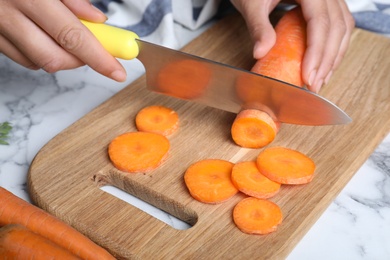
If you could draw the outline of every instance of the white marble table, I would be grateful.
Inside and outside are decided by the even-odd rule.
[[[17,65],[0,54],[0,122],[8,121],[14,126],[8,146],[0,145],[0,186],[4,187],[25,200],[30,201],[26,188],[26,183],[28,168],[34,157],[47,142],[68,126],[80,118],[144,73],[142,65],[136,60],[122,62],[129,74],[128,80],[123,83],[116,83],[97,74],[87,67],[57,73],[50,75],[42,71],[29,71]],[[390,134],[380,145],[316,223],[291,253],[288,259],[390,259]],[[130,202],[136,206],[179,229],[188,228],[185,224],[152,207],[110,187],[104,189]],[[201,31],[190,34],[185,34],[184,44]]]

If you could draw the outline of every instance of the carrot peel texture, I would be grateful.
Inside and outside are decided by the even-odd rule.
[[[14,195],[0,186],[0,226],[4,226],[10,224],[18,224],[23,226],[35,233],[49,240],[71,252],[82,259],[116,259],[104,249],[97,245],[88,238],[75,229],[46,212]]]
[[[9,224],[0,228],[0,257],[3,259],[67,259],[71,260],[82,259],[48,239],[31,231],[23,226],[18,224]]]
[[[301,69],[303,57],[306,49],[306,24],[301,9],[297,7],[285,13],[281,18],[275,27],[276,36],[276,40],[275,44],[267,54],[262,58],[258,60],[252,68],[251,71],[257,73],[283,81],[301,87],[304,85],[301,74],[302,68]]]

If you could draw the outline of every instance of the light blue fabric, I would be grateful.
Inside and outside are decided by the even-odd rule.
[[[354,20],[355,18],[356,27],[375,32],[383,34],[390,34],[390,15],[383,13],[379,11],[365,11],[361,12],[353,13]]]
[[[139,23],[131,25],[125,27],[125,29],[133,31],[137,33],[141,38],[148,35],[155,31],[160,24],[162,20],[165,15],[172,12],[171,0],[153,0],[148,6],[143,14],[142,20]]]
[[[376,3],[375,1],[365,0],[360,0],[360,5],[363,6],[359,9],[353,8],[359,3],[353,0],[349,1],[346,2],[350,5],[354,19],[355,19],[356,27],[368,30],[374,32],[386,35],[390,35],[390,1],[383,1]],[[149,0],[149,3],[143,14],[142,18],[139,22],[121,27],[136,32],[141,37],[147,36],[156,31],[164,17],[168,14],[172,12],[172,0]],[[126,0],[96,0],[93,4],[104,12],[107,12],[111,3],[116,3],[124,6]],[[192,17],[194,20],[198,19],[203,7],[202,3],[206,3],[208,1],[216,1],[214,0],[193,0]],[[368,3],[366,5],[362,4],[364,2]],[[142,0],[133,0],[137,2]]]
[[[376,10],[371,10],[354,12],[353,14],[354,20],[355,18],[356,27],[382,34],[390,34],[390,4],[380,3],[374,3]]]

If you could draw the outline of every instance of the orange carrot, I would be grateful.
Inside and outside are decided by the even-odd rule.
[[[24,226],[33,232],[42,236],[50,240],[83,259],[116,259],[105,250],[80,233],[76,230],[60,220],[39,208],[21,199],[0,186],[0,227],[9,224],[19,224]]]
[[[275,44],[265,56],[256,62],[251,71],[257,73],[270,77],[298,86],[303,86],[302,73],[301,65],[306,48],[306,23],[304,19],[300,8],[297,7],[284,14],[275,27],[276,36],[276,40]]]
[[[238,191],[231,181],[231,172],[234,164],[228,161],[216,159],[208,159],[206,160],[202,160],[195,163],[190,166],[185,173],[184,177],[185,183],[192,197],[201,202],[214,204],[223,202],[235,195]]]
[[[312,159],[305,155],[295,150],[290,149],[282,147],[272,147],[264,150],[258,155],[257,160],[257,166],[260,172],[268,178],[276,182],[283,184],[304,184],[309,182],[313,179],[315,168],[315,164]]]
[[[157,78],[157,91],[165,94],[174,96],[179,98],[188,99],[193,99],[197,98],[203,94],[206,89],[211,77],[211,72],[209,68],[202,63],[198,62],[194,60],[180,60],[176,61],[171,61],[164,67],[159,71]]]
[[[232,125],[231,132],[232,138],[237,145],[248,148],[260,148],[265,146],[272,142],[274,139],[278,130],[277,125],[271,117],[266,113],[262,111],[254,109],[246,109],[239,112],[234,121]]]
[[[150,132],[160,134],[166,136],[173,134],[178,128],[179,124],[179,120],[178,115],[175,111],[167,107],[155,105],[156,106],[149,106],[142,109],[137,113],[135,120],[136,126],[139,131]]]
[[[118,136],[110,142],[108,149],[109,158],[115,167],[120,170],[132,173],[141,172],[145,173],[155,169],[166,159],[170,146],[169,140],[164,136],[156,133],[140,132],[129,132]]]
[[[233,213],[233,220],[236,225],[242,232],[250,234],[267,234],[276,231],[277,227],[282,221],[283,217],[282,212],[278,205],[270,201],[264,199],[260,199],[252,197],[248,197],[239,202],[234,208]]]
[[[33,232],[21,225],[11,224],[0,228],[0,258],[3,259],[74,259],[82,259],[46,238]]]
[[[298,7],[289,11],[280,19],[275,28],[276,36],[276,40],[275,44],[267,54],[255,63],[251,70],[253,72],[277,79],[301,87],[304,85],[302,78],[302,70],[301,65],[306,48],[306,24],[302,14],[301,9]],[[262,127],[256,130],[261,136],[261,131],[264,131],[264,137],[269,137],[263,143],[253,147],[252,142],[246,143],[247,138],[238,136],[246,133],[232,133],[234,141],[244,139],[237,145],[250,148],[259,148],[271,142],[275,136],[269,133],[269,129],[275,129],[273,122],[273,118],[268,114],[268,108],[261,104],[255,103],[263,100],[272,99],[272,96],[265,96],[269,93],[265,92],[255,84],[250,82],[251,77],[245,77],[237,81],[237,94],[244,104],[244,110],[239,113],[240,122],[234,122],[237,128],[237,124],[242,128],[246,128],[250,125],[244,122],[242,113],[247,116],[252,117],[252,113],[245,113],[245,107],[250,105],[267,112],[257,119],[263,122]]]
[[[233,183],[239,190],[247,195],[258,198],[262,199],[266,199],[271,197],[278,193],[281,185],[280,184],[269,179],[259,172],[255,161],[246,161],[244,162],[240,162],[234,165],[231,178]]]

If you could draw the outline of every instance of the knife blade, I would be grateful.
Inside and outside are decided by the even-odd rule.
[[[212,107],[235,113],[243,109],[253,108],[263,110],[276,120],[284,123],[304,125],[335,125],[348,123],[352,120],[344,111],[328,100],[306,89],[295,86],[282,81],[224,64],[141,40],[134,32],[105,24],[101,24],[82,21],[85,26],[91,31],[104,47],[108,51],[115,57],[127,60],[137,58],[144,65],[146,74],[147,88],[152,91],[182,99],[197,102]]]

